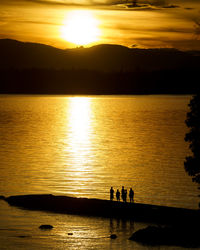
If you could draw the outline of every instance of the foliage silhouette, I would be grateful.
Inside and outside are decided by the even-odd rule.
[[[106,72],[90,70],[78,69],[67,70],[59,69],[42,69],[40,68],[24,69],[9,68],[11,69],[0,70],[0,94],[119,94],[187,94],[193,94],[198,88],[198,82],[195,80],[199,73],[199,71],[185,68],[174,70],[161,70],[149,71],[137,70],[130,72],[119,71],[117,72]],[[190,81],[190,84],[185,84]]]
[[[188,128],[190,129],[188,133],[186,133],[185,137],[185,141],[190,143],[189,147],[192,153],[192,156],[187,156],[185,161],[184,164],[186,172],[191,176],[193,176],[192,180],[195,182],[200,183],[200,94],[196,94],[198,95],[193,96],[188,106],[189,106],[190,110],[187,114],[187,118],[185,122]]]

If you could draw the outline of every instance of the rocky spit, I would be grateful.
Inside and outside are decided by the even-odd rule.
[[[128,203],[106,200],[82,198],[78,198],[66,196],[57,196],[48,194],[37,195],[22,195],[6,197],[0,195],[0,199],[6,201],[10,205],[19,207],[25,209],[47,211],[58,213],[64,213],[91,216],[97,216],[111,218],[119,218],[136,221],[145,222],[149,222],[158,225],[156,226],[152,226],[136,231],[129,239],[148,245],[173,245],[187,247],[200,247],[199,227],[200,219],[200,210],[179,208],[164,206],[146,204],[136,203]],[[49,229],[49,225],[42,225],[44,227]]]

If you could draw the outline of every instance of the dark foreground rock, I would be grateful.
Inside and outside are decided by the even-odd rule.
[[[192,248],[200,246],[199,230],[197,228],[193,227],[183,227],[177,226],[165,227],[149,226],[147,227],[139,230],[134,233],[133,234],[129,239],[146,245],[170,245],[186,247]]]
[[[11,196],[4,199],[12,206],[17,206],[22,208],[36,210],[41,210],[62,213],[74,214],[91,216],[112,217],[129,219],[137,221],[151,222],[169,224],[178,224],[183,223],[184,225],[193,223],[200,224],[200,211],[198,210],[178,208],[145,204],[135,203],[126,203],[114,201],[96,199],[78,198],[71,197],[65,196],[59,196],[49,195],[43,194],[45,195],[29,195]]]

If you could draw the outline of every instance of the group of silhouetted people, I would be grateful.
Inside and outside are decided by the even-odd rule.
[[[121,193],[121,198],[123,202],[127,202],[127,189],[124,189],[124,186],[122,186]],[[134,200],[134,192],[132,188],[130,188],[129,192],[129,196],[130,202],[133,202]],[[114,197],[114,192],[115,194],[113,187],[111,187],[110,190],[110,200],[113,201]],[[117,189],[116,194],[116,200],[119,201],[120,201],[120,193],[119,189]]]

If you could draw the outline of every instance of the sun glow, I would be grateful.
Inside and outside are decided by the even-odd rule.
[[[77,45],[86,45],[94,42],[98,40],[100,35],[100,30],[98,27],[98,21],[93,15],[91,11],[85,10],[73,10],[75,11],[70,11],[67,16],[62,27],[61,28],[61,37],[67,41]]]

